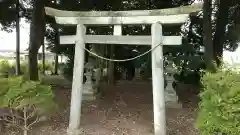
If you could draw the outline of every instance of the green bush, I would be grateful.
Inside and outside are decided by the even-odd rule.
[[[219,71],[216,73],[205,73],[202,78],[203,89],[200,94],[201,102],[200,100],[197,122],[197,126],[199,129],[201,135],[219,135],[217,134],[226,135],[240,135],[240,74],[234,71],[227,70],[229,71]]]
[[[0,74],[8,74],[9,71],[11,67],[9,62],[7,60],[4,60],[0,61]]]
[[[57,107],[56,103],[54,101],[54,97],[50,86],[44,85],[39,82],[31,81],[26,79],[22,77],[8,77],[10,78],[6,78],[0,79],[0,107],[3,108],[9,108],[14,111],[11,112],[22,112],[12,115],[13,116],[17,116],[15,115],[19,116],[14,118],[19,118],[18,121],[23,121],[16,124],[15,122],[10,122],[10,124],[15,125],[13,126],[19,127],[23,130],[25,135],[27,134],[27,132],[31,127],[31,126],[40,121],[41,116],[45,116],[50,113],[56,111]],[[9,123],[9,119],[7,122]]]
[[[45,71],[53,71],[54,67],[53,68],[53,64],[46,62],[45,63]],[[41,73],[43,70],[43,66],[42,62],[38,64],[38,69]]]
[[[23,74],[26,74],[28,71],[28,62],[26,61],[24,61],[20,63],[20,69]]]
[[[28,62],[26,61],[21,61],[20,64],[20,69],[22,74],[24,74],[28,73]],[[16,66],[16,62],[15,62],[10,66],[13,68],[17,67]]]
[[[2,61],[0,63],[0,74],[9,75],[14,75],[15,73],[16,62],[15,62],[12,64],[11,64],[6,60]],[[28,71],[28,62],[26,61],[21,61],[20,66],[21,73],[27,75]],[[48,71],[53,71],[54,68],[52,64],[47,62],[45,64],[45,70]],[[39,62],[38,67],[39,72],[42,72],[43,70],[43,65],[44,64],[40,63]]]
[[[69,59],[66,64],[63,68],[63,76],[67,79],[71,81],[72,81],[73,74],[74,60],[73,59]]]

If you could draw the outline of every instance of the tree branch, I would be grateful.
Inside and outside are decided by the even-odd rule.
[[[27,126],[27,130],[28,129],[35,124],[39,122],[39,117],[38,117],[34,120],[36,121],[34,121],[30,124]]]

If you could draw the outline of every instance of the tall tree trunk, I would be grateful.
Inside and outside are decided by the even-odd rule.
[[[58,57],[58,53],[55,53],[55,55],[54,62],[55,60],[54,65],[54,75],[58,75],[58,70],[59,64],[58,60],[59,62]]]
[[[218,66],[222,65],[221,64],[223,54],[223,50],[225,38],[226,26],[228,22],[228,18],[230,3],[228,0],[219,0],[218,12],[217,13],[216,18],[217,16],[216,25],[216,31],[214,37],[213,43],[214,49],[214,55],[217,65]]]
[[[43,42],[42,47],[42,74],[45,75],[46,64],[45,66],[46,63],[45,60],[45,44]]]
[[[204,31],[203,37],[204,35],[203,39],[203,43],[205,48],[204,56],[206,67],[206,68],[208,71],[212,71],[214,70],[214,66],[213,61],[214,61],[213,52],[213,48],[212,31],[212,26],[211,21],[212,11],[211,7],[212,3],[212,0],[204,0],[203,11],[203,33]]]
[[[44,6],[45,0],[34,0],[32,18],[30,28],[30,35],[29,54],[29,76],[31,80],[38,80],[38,61],[37,54],[38,56],[38,51],[44,40],[45,28],[45,15]]]
[[[59,62],[58,57],[58,51],[57,47],[60,45],[59,42],[59,34],[60,36],[59,31],[57,24],[56,24],[54,28],[56,33],[55,38],[55,46],[56,44],[55,51],[55,64],[54,62],[55,65],[54,70],[54,74],[57,75],[58,75],[58,67],[59,65],[58,60]]]
[[[20,75],[20,71],[21,73],[20,68],[20,25],[19,27],[20,23],[19,25],[20,21],[19,11],[20,7],[19,9],[20,5],[19,0],[16,0],[16,68],[15,66],[16,70],[16,75]]]
[[[115,83],[115,76],[114,72],[115,68],[115,63],[110,61],[108,67],[108,82],[110,85],[114,85]],[[109,45],[109,51],[110,59],[114,59],[115,50],[115,46],[113,45]]]
[[[44,9],[43,8],[44,14],[44,19],[43,23],[44,23],[42,26],[43,32],[42,30],[43,34],[42,32],[43,35],[40,36],[42,36],[41,39],[42,53],[42,67],[43,65],[42,69],[42,71],[43,69],[42,74],[45,75],[46,65],[46,55],[45,50],[46,46],[45,45],[45,41],[44,37],[45,37],[46,26],[45,13]]]

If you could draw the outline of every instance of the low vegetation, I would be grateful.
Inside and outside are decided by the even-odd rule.
[[[1,124],[7,128],[11,127],[23,129],[21,130],[25,133],[23,134],[26,135],[33,125],[37,123],[42,121],[46,116],[56,111],[57,109],[57,105],[54,101],[54,96],[52,92],[52,88],[47,85],[44,85],[39,82],[33,81],[28,80],[23,77],[10,77],[8,78],[1,78],[0,81],[0,107],[3,113],[1,113]]]
[[[200,95],[201,100],[199,105],[199,109],[197,121],[197,126],[200,130],[201,135],[240,135],[240,74],[233,70],[223,70],[216,73],[206,73],[202,78],[203,88]]]
[[[2,60],[4,61],[0,61],[0,74],[3,76],[10,76],[15,74],[15,71],[16,63],[12,63],[12,64],[7,61],[8,60]],[[21,69],[22,74],[28,74],[28,63],[26,61],[22,61],[24,62],[21,62],[20,67],[20,71]],[[49,71],[53,72],[54,68],[52,64],[47,62],[45,64],[45,71]],[[38,64],[38,69],[41,74],[43,71],[43,64],[41,63]]]

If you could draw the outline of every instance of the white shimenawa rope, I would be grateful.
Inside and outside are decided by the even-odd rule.
[[[155,49],[161,45],[163,44],[160,44],[158,45],[153,48],[152,48],[145,52],[137,56],[131,58],[119,60],[120,59],[112,59],[101,56],[93,52],[92,52],[86,48],[84,46],[83,49],[85,50],[89,53],[93,55],[94,55],[94,56],[107,61],[116,62],[122,62],[131,61],[139,58],[149,53],[150,52],[154,51]]]

